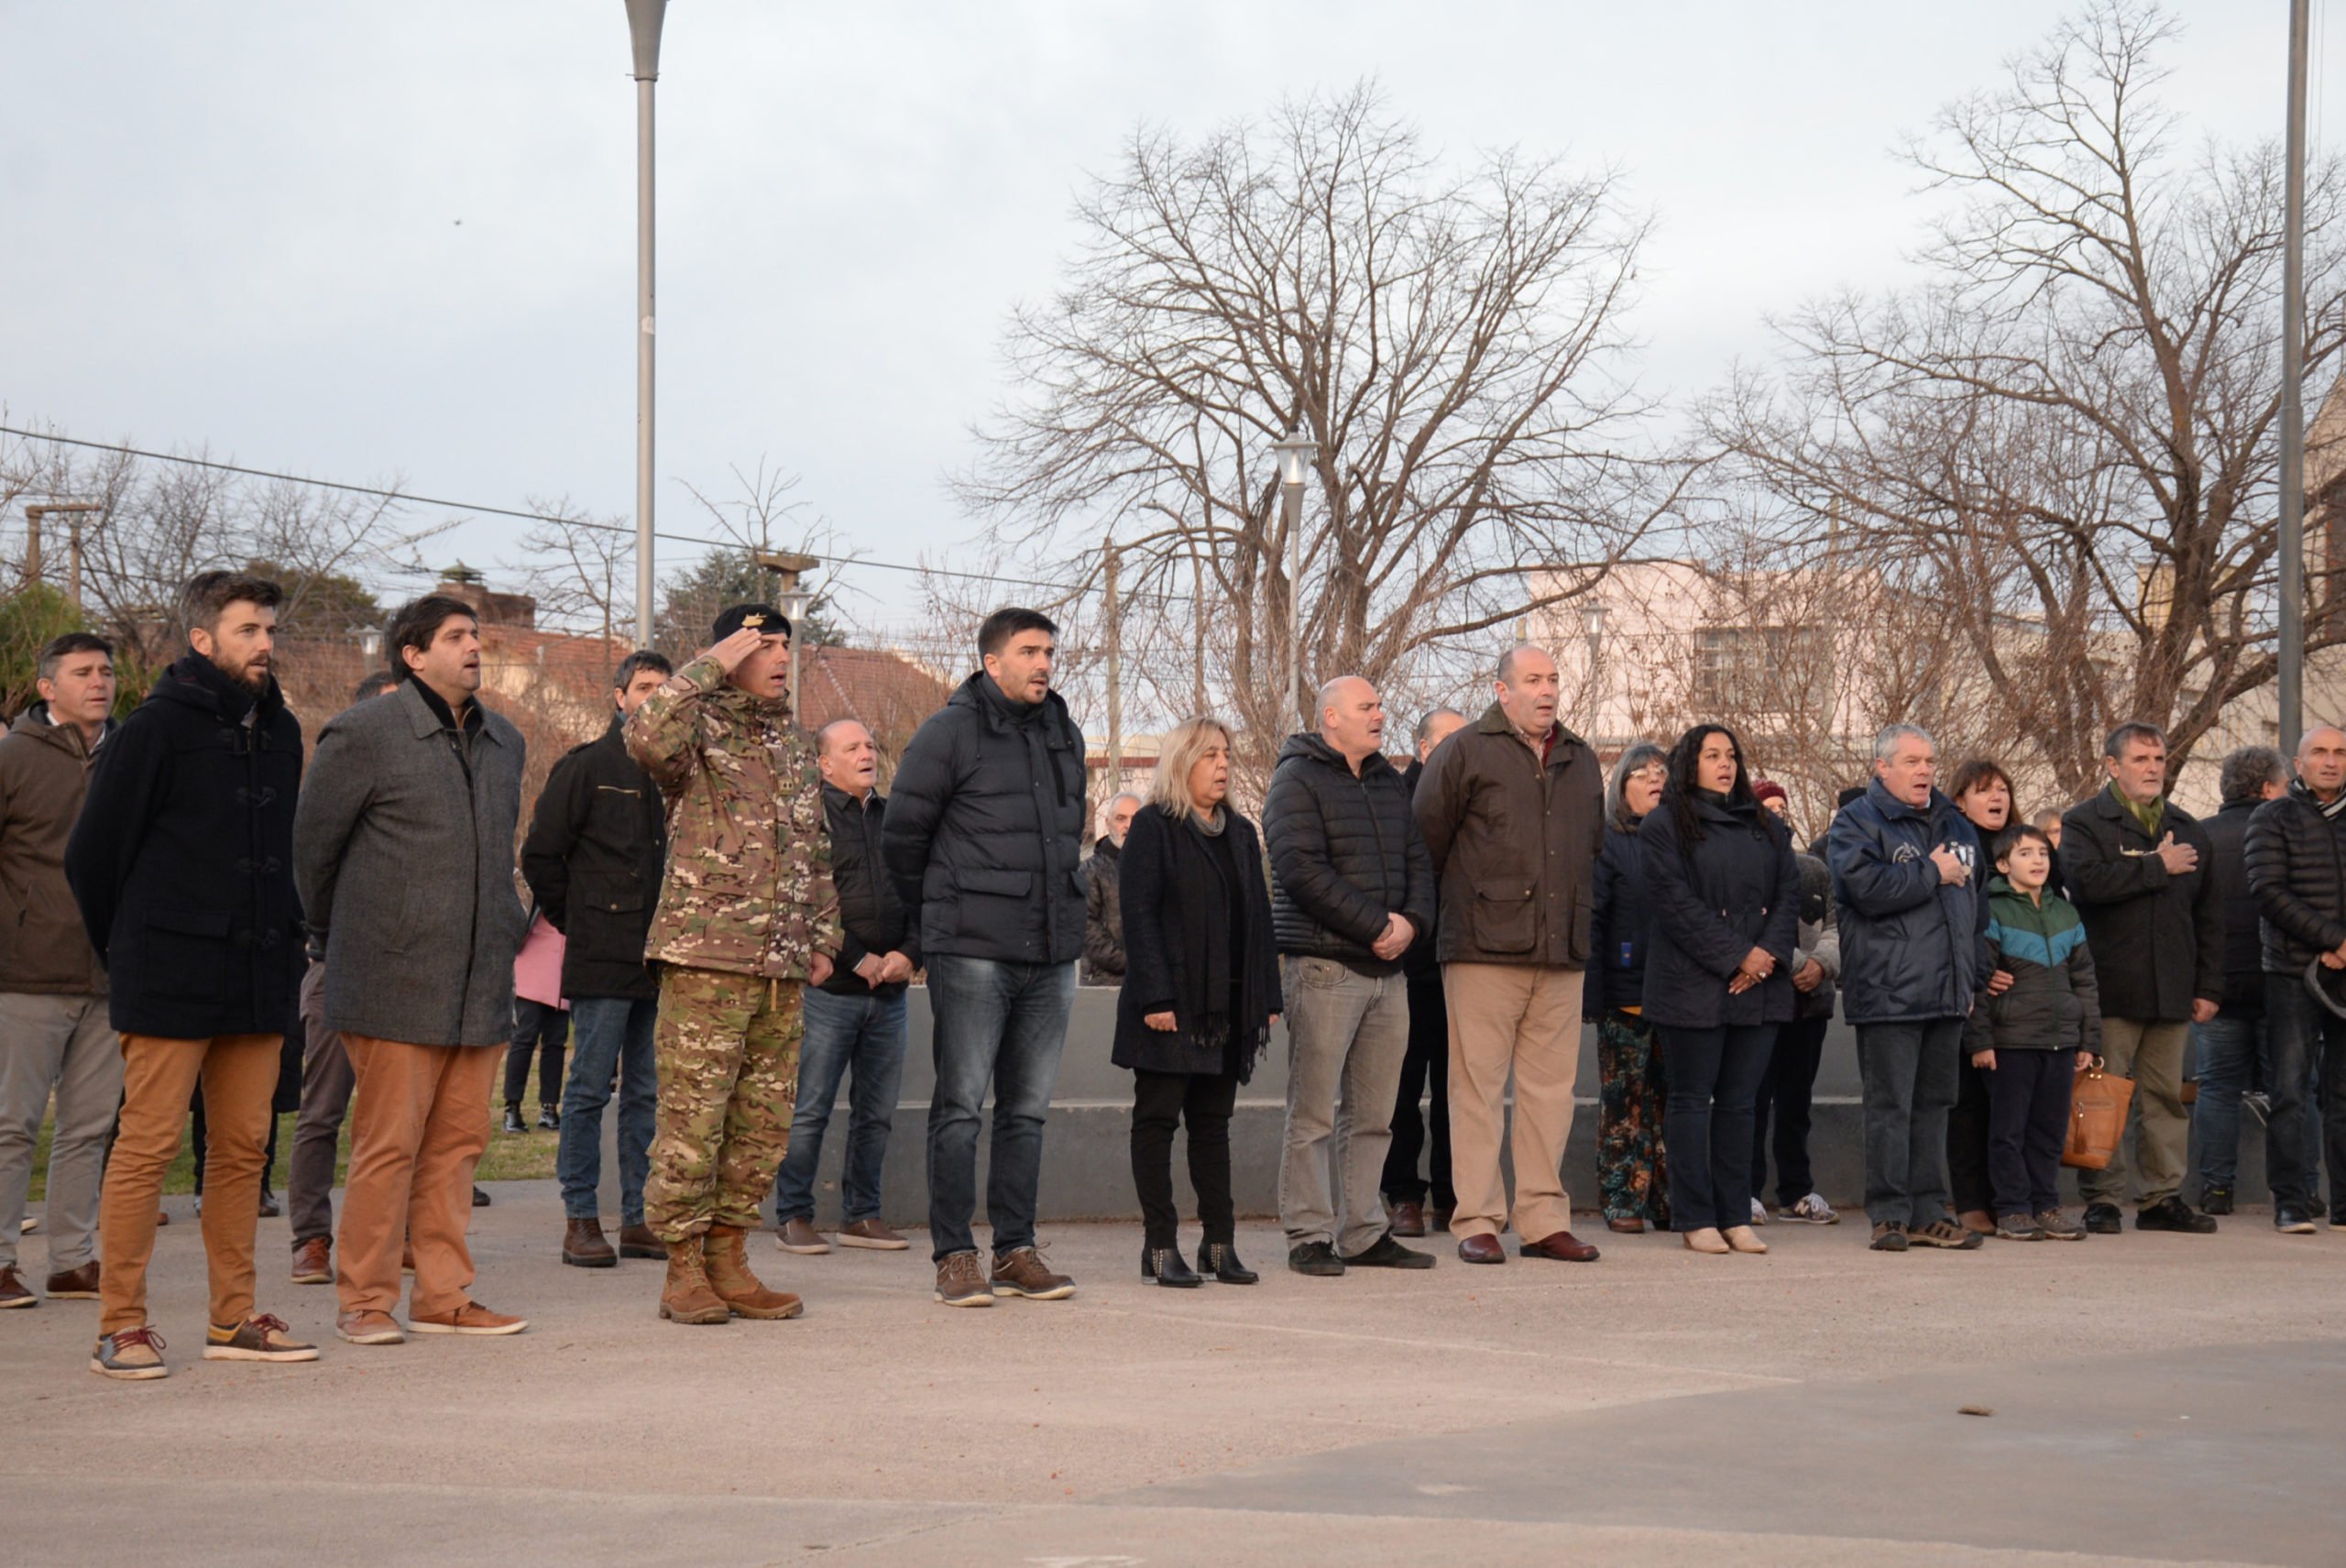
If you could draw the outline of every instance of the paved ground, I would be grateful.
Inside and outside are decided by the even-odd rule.
[[[564,1269],[551,1185],[511,1183],[476,1218],[482,1299],[534,1318],[527,1335],[363,1350],[331,1341],[332,1291],[282,1283],[283,1222],[263,1223],[264,1304],[327,1344],[313,1367],[202,1363],[202,1260],[186,1214],[160,1235],[153,1302],[176,1371],[160,1385],[114,1385],[85,1371],[95,1304],[58,1302],[0,1316],[0,1562],[301,1564],[1052,1564],[1561,1563],[1878,1564],[2226,1562],[2330,1566],[2346,1561],[2337,1475],[2346,1451],[2346,1231],[2282,1238],[2253,1213],[2209,1239],[2157,1235],[1891,1257],[1866,1254],[1859,1227],[1770,1228],[1768,1258],[1697,1259],[1664,1238],[1607,1238],[1604,1263],[1467,1268],[1447,1254],[1433,1273],[1307,1280],[1267,1267],[1262,1287],[1168,1292],[1139,1282],[1133,1228],[1058,1226],[1051,1256],[1083,1282],[1076,1300],[955,1312],[932,1304],[925,1253],[786,1258],[761,1238],[757,1264],[811,1301],[802,1321],[685,1331],[653,1319],[659,1266]],[[1251,1225],[1240,1245],[1261,1266],[1282,1254],[1272,1229]]]

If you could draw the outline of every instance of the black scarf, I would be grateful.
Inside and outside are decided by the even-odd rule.
[[[1225,807],[1222,831],[1209,835],[1192,814],[1185,813],[1169,837],[1172,886],[1178,888],[1177,940],[1185,958],[1179,1011],[1198,1046],[1222,1050],[1226,1069],[1246,1081],[1257,1053],[1266,1045],[1273,981],[1260,933],[1254,929],[1256,871],[1242,863],[1253,835],[1241,833]]]

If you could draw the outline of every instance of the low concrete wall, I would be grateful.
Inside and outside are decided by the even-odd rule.
[[[1116,992],[1089,986],[1078,992],[1046,1140],[1039,1210],[1044,1220],[1138,1218],[1129,1161],[1130,1075],[1109,1062]],[[883,1216],[893,1224],[926,1223],[926,1123],[934,1074],[928,992],[916,986],[910,992],[908,1051],[903,1086],[883,1173]],[[1817,1187],[1845,1210],[1860,1206],[1863,1190],[1861,1127],[1853,1032],[1837,1019],[1827,1037],[1816,1089],[1811,1150]],[[1286,1079],[1285,1031],[1275,1029],[1269,1050],[1239,1101],[1232,1129],[1234,1198],[1243,1216],[1274,1214]],[[1584,1032],[1577,1084],[1581,1091],[1564,1167],[1567,1189],[1577,1207],[1595,1205],[1596,1086],[1594,1030]],[[828,1229],[839,1222],[838,1179],[845,1146],[847,1109],[843,1093],[824,1142],[817,1188],[817,1223]],[[2253,1116],[2242,1116],[2239,1201],[2264,1201],[2263,1128]],[[607,1113],[604,1198],[607,1210],[616,1211],[616,1167],[608,1151],[613,1119]],[[1186,1214],[1195,1212],[1178,1150],[1175,1177]]]

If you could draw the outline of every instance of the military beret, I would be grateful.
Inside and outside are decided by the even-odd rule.
[[[717,617],[712,632],[712,641],[721,641],[734,632],[746,627],[758,630],[762,634],[787,638],[792,634],[791,623],[781,611],[769,605],[751,603],[729,607]]]

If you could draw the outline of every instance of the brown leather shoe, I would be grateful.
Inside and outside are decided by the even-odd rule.
[[[519,1333],[527,1327],[527,1320],[492,1310],[476,1301],[466,1300],[450,1311],[422,1315],[411,1310],[408,1324],[410,1332],[481,1336],[499,1336]]]
[[[683,1324],[710,1325],[729,1322],[732,1315],[728,1306],[711,1290],[705,1266],[702,1238],[692,1237],[667,1245],[667,1271],[657,1311],[662,1319]]]
[[[844,1247],[877,1250],[900,1251],[909,1249],[909,1242],[876,1217],[852,1223],[839,1231],[839,1244]]]
[[[618,1251],[621,1258],[663,1260],[667,1255],[667,1249],[645,1223],[622,1226],[619,1232]]]
[[[1503,1264],[1506,1260],[1504,1247],[1496,1235],[1477,1234],[1463,1237],[1457,1245],[1457,1254],[1462,1261],[1471,1264]]]
[[[12,1265],[0,1267],[0,1310],[33,1308],[38,1304],[38,1297],[23,1280],[16,1267]]]
[[[990,1277],[990,1288],[993,1295],[1038,1300],[1058,1300],[1071,1298],[1076,1292],[1076,1284],[1070,1277],[1052,1271],[1044,1261],[1037,1246],[1030,1245],[993,1255]]]
[[[71,1270],[49,1274],[45,1284],[45,1294],[52,1299],[96,1299],[99,1295],[101,1264],[93,1259]]]
[[[1957,1217],[1957,1222],[1962,1228],[1985,1235],[1994,1235],[1997,1227],[1993,1217],[1989,1212],[1982,1210],[1963,1211]]]
[[[304,1285],[331,1284],[333,1277],[330,1238],[320,1236],[299,1242],[293,1248],[291,1277],[293,1283]]]
[[[1520,1255],[1566,1262],[1592,1262],[1599,1259],[1600,1252],[1595,1245],[1581,1242],[1567,1230],[1558,1232],[1535,1241],[1525,1241],[1519,1248]]]
[[[733,1315],[757,1320],[793,1319],[803,1312],[803,1301],[794,1294],[767,1289],[751,1270],[747,1261],[743,1230],[738,1227],[712,1225],[704,1239],[703,1255],[709,1288]]]
[[[1606,1222],[1609,1230],[1617,1234],[1641,1234],[1647,1229],[1642,1218],[1631,1217],[1609,1218]]]
[[[604,1235],[597,1217],[567,1219],[561,1251],[561,1261],[565,1265],[584,1267],[605,1268],[616,1266],[619,1256]]]
[[[1419,1238],[1428,1234],[1426,1212],[1423,1203],[1409,1201],[1391,1201],[1388,1210],[1390,1234],[1398,1237]]]
[[[337,1336],[347,1343],[363,1345],[398,1344],[404,1343],[405,1335],[397,1321],[389,1312],[369,1310],[338,1314],[336,1329]]]
[[[777,1231],[777,1245],[784,1251],[801,1255],[821,1255],[830,1253],[830,1245],[806,1217],[794,1217],[784,1222]]]

